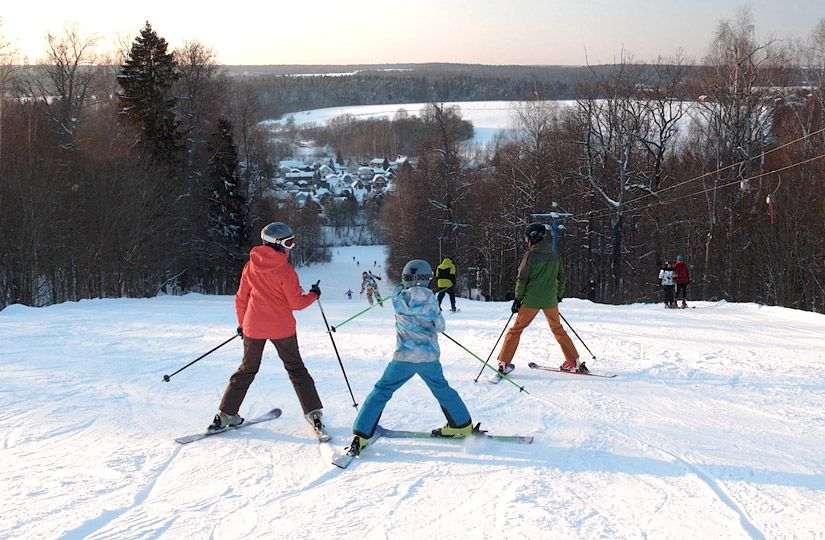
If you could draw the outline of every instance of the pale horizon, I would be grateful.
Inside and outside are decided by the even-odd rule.
[[[673,0],[657,2],[596,0],[583,7],[572,2],[529,0],[454,0],[448,3],[424,0],[411,5],[395,1],[314,2],[308,10],[301,4],[243,3],[228,12],[226,3],[205,1],[197,6],[148,0],[127,14],[112,13],[110,2],[91,1],[76,5],[47,0],[38,4],[37,17],[33,17],[30,5],[16,4],[3,7],[0,41],[8,41],[17,51],[20,62],[33,63],[45,57],[47,33],[62,36],[65,26],[74,24],[82,36],[98,35],[100,52],[115,51],[119,42],[131,43],[147,19],[172,48],[197,40],[213,50],[218,63],[226,65],[329,65],[446,63],[524,66],[606,64],[617,63],[625,53],[635,61],[650,62],[682,51],[689,62],[699,62],[705,54],[720,21],[735,19],[738,8],[749,7],[759,40],[805,39],[825,13],[821,1],[801,0],[788,4],[764,1],[694,0],[689,8]]]

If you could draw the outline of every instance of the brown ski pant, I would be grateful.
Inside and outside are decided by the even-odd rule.
[[[283,362],[303,410],[304,414],[323,408],[315,386],[314,381],[305,367],[299,352],[297,336],[294,335],[286,338],[269,340],[275,345],[278,354]],[[255,339],[244,336],[244,356],[242,362],[235,373],[231,376],[220,405],[220,410],[229,415],[236,415],[250,386],[259,370],[266,339]]]
[[[533,320],[539,311],[538,308],[521,307],[517,313],[515,322],[506,335],[500,352],[498,356],[498,361],[507,364],[511,363],[519,343],[522,332]],[[566,360],[577,360],[579,356],[575,346],[561,324],[558,307],[542,309],[554,336],[559,345]]]

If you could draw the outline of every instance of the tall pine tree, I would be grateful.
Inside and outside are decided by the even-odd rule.
[[[210,135],[208,145],[210,157],[205,176],[209,192],[209,236],[213,245],[217,244],[228,261],[227,268],[230,272],[234,262],[242,261],[246,245],[252,228],[247,220],[248,211],[245,194],[237,173],[239,162],[237,150],[234,141],[231,122],[222,116],[217,122],[215,132]]]
[[[130,52],[117,78],[122,91],[118,96],[120,117],[139,130],[138,144],[144,147],[155,162],[165,165],[174,166],[179,163],[182,144],[178,127],[179,123],[175,116],[176,99],[170,91],[172,86],[179,76],[173,55],[167,51],[167,42],[155,32],[147,21],[132,45]]]

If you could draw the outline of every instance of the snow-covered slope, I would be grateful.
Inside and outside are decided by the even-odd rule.
[[[533,446],[511,445],[489,441],[380,440],[344,471],[330,465],[332,451],[348,443],[355,412],[317,305],[297,314],[301,350],[324,402],[335,445],[319,445],[310,432],[282,366],[271,346],[240,413],[251,416],[280,405],[282,418],[181,447],[173,438],[202,430],[210,422],[228,378],[241,359],[241,344],[236,340],[164,383],[161,378],[231,336],[236,325],[232,297],[192,296],[94,300],[35,309],[12,305],[0,313],[0,538],[822,538],[825,527],[825,316],[752,304],[695,303],[697,309],[665,310],[659,305],[608,306],[567,298],[561,310],[596,355],[590,369],[619,374],[614,380],[529,371],[527,361],[560,364],[560,353],[548,329],[538,320],[523,335],[513,376],[529,395],[508,384],[473,383],[481,364],[445,338],[440,339],[446,376],[467,402],[474,419],[495,433],[535,435]],[[392,307],[376,307],[333,334],[358,402],[362,401],[382,372],[394,345]],[[367,306],[358,295],[361,270],[385,264],[381,247],[337,248],[332,263],[300,270],[304,286],[321,278],[323,308],[332,325]],[[459,301],[460,312],[447,315],[447,334],[485,358],[509,317],[509,304]],[[396,393],[380,422],[399,429],[430,429],[445,421],[422,381],[413,380]]]

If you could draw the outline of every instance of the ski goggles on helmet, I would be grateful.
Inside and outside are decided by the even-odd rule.
[[[295,236],[291,236],[286,238],[278,240],[278,244],[284,247],[285,249],[290,250],[295,247]]]

